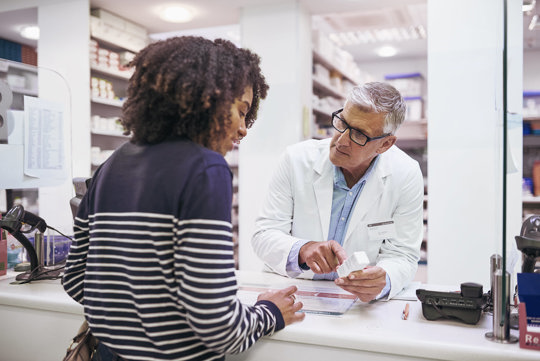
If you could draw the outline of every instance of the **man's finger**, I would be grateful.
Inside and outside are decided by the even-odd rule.
[[[347,253],[339,243],[335,241],[329,241],[330,249],[335,256],[338,265],[342,264],[346,259],[347,257]]]

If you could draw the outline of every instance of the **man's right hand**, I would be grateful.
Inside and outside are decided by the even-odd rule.
[[[343,263],[348,256],[342,246],[337,242],[331,239],[330,241],[318,242],[311,241],[302,246],[299,252],[299,258],[298,260],[300,265],[305,263],[315,274],[322,274],[336,271],[337,266]]]

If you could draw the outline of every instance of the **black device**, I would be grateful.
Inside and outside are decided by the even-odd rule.
[[[32,232],[37,229],[39,232],[44,233],[47,228],[46,222],[38,216],[24,210],[23,205],[16,205],[8,211],[4,217],[0,221],[0,228],[7,230],[10,234],[16,238],[27,251],[30,263],[30,271],[35,271],[38,267],[38,259],[34,247],[24,234]]]
[[[81,201],[83,197],[87,191],[90,185],[91,178],[82,177],[78,177],[73,179],[73,183],[75,191],[75,196],[70,201],[70,205],[73,217],[75,218]]]
[[[469,324],[477,324],[481,317],[484,306],[486,302],[486,295],[484,295],[482,285],[476,283],[469,282],[461,284],[461,292],[449,292],[435,291],[423,289],[417,289],[416,294],[422,305],[422,311],[424,316],[427,320],[448,319],[454,319]]]
[[[520,236],[515,236],[517,249],[521,251],[523,256],[522,265],[522,273],[535,273],[536,260],[540,257],[540,215],[532,215],[523,222]]]

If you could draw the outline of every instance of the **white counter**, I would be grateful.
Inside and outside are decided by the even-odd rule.
[[[9,278],[3,277],[0,281],[0,361],[58,361],[62,359],[68,346],[83,320],[83,307],[70,298],[64,291],[59,280],[51,281],[39,281],[28,284],[14,285],[9,283],[14,281],[15,273],[11,273]]]
[[[291,325],[273,335],[262,339],[245,353],[226,358],[229,360],[278,361],[321,360],[329,361],[404,360],[504,361],[531,360],[540,360],[540,352],[520,348],[518,343],[510,344],[502,344],[487,340],[484,335],[492,330],[492,316],[484,314],[477,325],[468,325],[455,321],[440,320],[428,322],[422,314],[420,301],[410,301],[390,300],[370,304],[358,302],[343,316],[326,316],[307,314],[303,322]],[[240,273],[240,279],[244,281],[257,279],[263,281],[277,276],[270,274]],[[407,301],[410,305],[410,314],[407,320],[400,319]],[[430,288],[422,286],[424,288],[441,290],[445,287]],[[512,330],[513,335],[518,336],[518,330]]]
[[[521,349],[518,344],[500,344],[485,339],[484,334],[492,330],[492,317],[484,314],[478,325],[471,326],[455,321],[428,321],[423,318],[420,301],[410,301],[410,315],[408,320],[402,320],[401,315],[406,301],[393,300],[370,304],[356,303],[344,316],[330,316],[307,314],[304,321],[290,326],[270,337],[265,337],[249,350],[240,355],[228,356],[226,360],[254,360],[259,361],[340,360],[453,360],[457,361],[470,360],[500,361],[517,360],[540,360],[540,351]],[[43,281],[22,285],[10,285],[11,279],[2,279],[0,283],[0,320],[2,327],[0,342],[0,360],[13,361],[59,361],[83,319],[81,307],[64,293],[59,281]],[[239,278],[243,281],[274,279],[277,275],[239,272]],[[518,331],[512,331],[516,337]]]

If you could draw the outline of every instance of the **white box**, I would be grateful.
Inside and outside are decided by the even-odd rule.
[[[345,277],[351,273],[355,271],[364,269],[370,263],[368,257],[364,251],[358,251],[353,253],[353,255],[349,256],[342,265],[338,266],[337,271],[339,277]]]

